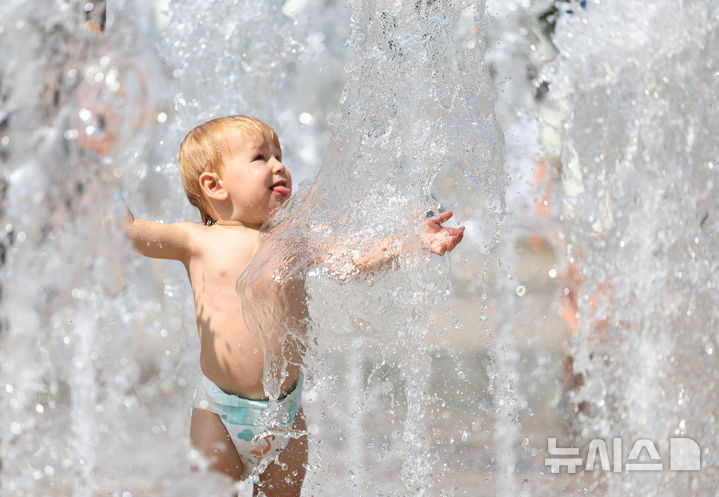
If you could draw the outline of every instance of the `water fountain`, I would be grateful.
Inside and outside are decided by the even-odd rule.
[[[582,437],[623,437],[626,450],[639,438],[650,438],[667,460],[670,437],[690,437],[699,443],[703,470],[698,472],[633,473],[600,480],[610,494],[645,495],[661,486],[661,495],[677,495],[689,488],[699,496],[714,493],[716,436],[713,420],[716,407],[714,351],[717,327],[716,237],[717,182],[715,166],[718,144],[712,132],[718,119],[715,62],[717,2],[653,2],[649,5],[596,1],[559,18],[554,35],[560,55],[546,70],[553,96],[566,102],[569,109],[562,142],[563,222],[567,254],[582,276],[579,304],[580,325],[574,338],[575,371],[584,374],[584,381],[573,398],[588,405],[577,426]]]
[[[104,2],[10,0],[0,15],[0,45],[9,56],[0,59],[0,225],[2,313],[0,324],[0,494],[5,495],[226,495],[232,484],[213,474],[189,473],[188,406],[197,369],[197,342],[189,289],[179,265],[145,260],[134,254],[112,222],[124,197],[137,216],[167,221],[198,219],[183,196],[174,161],[180,139],[190,127],[212,116],[236,112],[258,115],[279,129],[286,161],[296,180],[308,179],[262,241],[268,258],[301,233],[311,233],[317,244],[293,247],[313,261],[318,246],[341,242],[354,248],[369,240],[400,236],[409,247],[392,268],[365,279],[340,266],[289,266],[285,275],[306,277],[310,308],[305,406],[311,443],[308,495],[550,495],[589,492],[629,495],[696,493],[709,496],[715,485],[714,377],[717,225],[716,73],[715,63],[717,4],[710,0],[509,2],[456,2],[417,1],[263,2],[216,0],[210,3],[109,1],[105,31],[88,30],[85,23]],[[626,452],[637,437],[652,438],[664,457],[671,436],[695,438],[702,448],[702,472],[550,474],[543,462],[549,436],[586,448],[588,439],[624,437]],[[450,208],[468,229],[463,243],[444,261],[421,252],[415,237],[426,212]],[[568,391],[563,388],[564,326],[556,316],[556,302],[563,287],[576,298],[579,314],[569,349],[583,383]],[[536,215],[531,171],[539,155],[562,175],[556,182],[548,217]],[[558,56],[538,73],[536,53],[549,12]],[[262,258],[240,279],[249,289]],[[537,235],[547,243],[543,250],[529,242]]]

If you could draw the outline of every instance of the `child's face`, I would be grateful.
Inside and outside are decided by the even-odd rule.
[[[224,132],[229,148],[229,153],[224,158],[224,166],[219,173],[232,204],[234,220],[252,224],[264,223],[273,209],[279,206],[290,197],[292,188],[291,176],[282,163],[281,151],[274,144],[271,137],[230,128]]]

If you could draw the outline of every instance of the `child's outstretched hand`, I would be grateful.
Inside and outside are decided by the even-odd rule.
[[[420,237],[424,248],[438,255],[442,255],[456,247],[463,238],[464,226],[457,228],[447,228],[440,225],[452,217],[452,211],[445,211],[437,217],[427,219],[426,224],[426,228]]]

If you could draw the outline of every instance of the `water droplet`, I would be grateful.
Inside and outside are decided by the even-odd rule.
[[[696,492],[699,487],[699,480],[695,477],[696,478],[692,478],[690,486],[692,491],[695,492]]]
[[[78,300],[82,300],[86,298],[87,297],[87,293],[84,289],[80,288],[75,288],[71,291],[71,295],[74,299]]]
[[[85,108],[82,108],[78,110],[78,115],[82,121],[89,121],[92,117],[92,113],[89,109]]]
[[[78,136],[78,131],[75,129],[68,129],[63,133],[63,137],[67,140],[73,140],[77,138]]]
[[[526,287],[523,285],[518,285],[515,291],[517,295],[521,297],[521,296],[525,295],[526,291]]]

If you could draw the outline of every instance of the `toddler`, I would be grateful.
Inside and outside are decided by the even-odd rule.
[[[201,347],[200,365],[202,372],[195,391],[190,430],[191,444],[208,460],[210,469],[223,473],[236,480],[246,479],[253,472],[258,475],[258,485],[267,496],[300,496],[308,454],[305,421],[301,406],[302,374],[302,351],[300,347],[279,347],[271,352],[266,349],[281,341],[283,330],[273,330],[278,340],[262,341],[245,323],[242,314],[242,301],[236,290],[237,279],[257,248],[260,229],[292,194],[292,178],[282,161],[281,147],[276,132],[262,121],[248,116],[228,116],[207,122],[193,129],[182,142],[179,154],[180,175],[188,199],[200,212],[204,224],[188,222],[166,224],[136,219],[130,213],[124,230],[138,251],[149,257],[179,260],[184,264],[191,284]],[[288,429],[282,433],[275,432],[258,418],[269,404],[262,384],[266,355],[279,353],[288,365],[281,380],[278,423]],[[420,240],[425,248],[440,255],[454,248],[462,239],[464,228],[445,228],[440,225],[453,214],[445,212],[436,218],[428,219]],[[307,311],[303,284],[285,286],[267,298],[281,298],[291,305],[264,307],[304,317]],[[364,255],[354,255],[358,269],[376,268],[397,256],[402,244],[392,243],[392,250],[378,243],[378,249]],[[272,322],[285,322],[294,316],[272,316]]]

